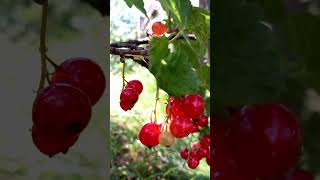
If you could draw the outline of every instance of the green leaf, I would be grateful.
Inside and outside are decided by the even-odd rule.
[[[182,30],[186,28],[189,24],[190,22],[192,10],[192,6],[190,1],[188,0],[159,0],[164,10],[166,10],[166,11],[168,15],[170,11],[171,13],[173,18],[176,23],[179,24],[179,25]]]
[[[196,7],[193,7],[192,10],[192,14],[191,18],[190,23],[187,28],[189,30],[196,35],[197,39],[199,39],[204,42],[205,41],[209,40],[210,36],[210,12],[204,9]]]
[[[169,48],[168,50],[169,43],[168,39],[165,37],[153,37],[150,44],[151,48],[150,47],[151,60],[149,64],[149,70],[155,74],[159,74],[162,66],[162,63],[161,65],[162,60],[169,55]]]
[[[213,29],[214,38],[213,47],[214,66],[213,75],[215,104],[217,102],[217,107],[232,106],[237,106],[247,104],[252,104],[277,100],[281,93],[285,90],[286,72],[280,61],[280,57],[273,47],[273,39],[271,30],[260,22],[259,12],[257,7],[236,1],[232,1],[235,3],[220,2],[216,8],[220,10],[216,12],[215,22],[215,26],[218,27]]]
[[[169,51],[168,48],[168,43],[167,38],[164,37],[160,38],[153,38],[151,42],[150,59],[150,64],[149,71],[154,75],[157,80],[159,87],[165,91],[170,95],[175,97],[197,92],[200,92],[200,88],[201,82],[195,70],[190,62],[190,58],[187,53],[188,49],[176,47],[174,52],[167,55]]]
[[[174,42],[174,44],[177,48],[178,49],[183,49],[184,53],[188,56],[189,61],[195,69],[197,73],[201,80],[201,84],[207,89],[211,88],[210,87],[210,68],[209,64],[202,61],[207,49],[207,43],[203,43],[205,42],[198,40],[190,40],[190,45],[184,40],[178,40]]]
[[[148,17],[145,9],[144,8],[144,4],[143,0],[123,0],[126,2],[127,6],[131,8],[133,4],[138,10],[139,10],[147,17]]]
[[[282,22],[281,27],[285,33],[285,37],[288,41],[287,43],[290,49],[294,52],[297,59],[297,63],[304,68],[298,75],[297,77],[305,86],[313,88],[318,92],[320,92],[320,83],[318,79],[320,75],[320,61],[319,63],[320,56],[320,52],[318,46],[320,39],[319,31],[320,27],[320,18],[319,18],[307,13],[297,15],[293,16],[289,16]]]

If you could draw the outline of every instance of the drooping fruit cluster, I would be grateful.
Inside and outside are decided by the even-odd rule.
[[[275,103],[245,106],[239,110],[232,113],[230,119],[226,121],[222,119],[215,118],[213,122],[213,170],[218,179],[237,179],[233,177],[245,177],[245,179],[257,179],[255,178],[266,179],[276,177],[287,172],[296,165],[300,155],[300,150],[302,141],[301,130],[296,116],[283,105]]]
[[[166,25],[159,21],[160,22],[157,22],[153,23],[152,27],[152,31],[154,35],[159,36],[161,36],[167,31],[166,26]]]
[[[144,125],[140,131],[139,135],[139,139],[142,144],[150,148],[158,145],[159,144],[165,147],[171,147],[175,142],[177,138],[181,139],[187,137],[189,134],[199,132],[199,128],[209,128],[208,121],[209,121],[207,116],[203,114],[204,112],[204,101],[202,97],[198,94],[189,94],[179,98],[169,97],[168,102],[166,106],[166,110],[167,118],[163,124],[158,124],[151,119],[151,122]],[[194,169],[198,166],[201,159],[205,158],[208,165],[211,164],[210,159],[210,136],[207,134],[203,135],[202,133],[199,138],[199,142],[193,145],[192,149],[183,149],[181,152],[181,157],[187,161],[190,168]]]
[[[171,123],[170,124],[170,130],[173,135],[177,138],[183,138],[187,136],[191,133],[199,132],[199,127],[205,128],[208,127],[208,118],[207,116],[203,114],[204,108],[204,101],[202,97],[200,95],[196,94],[190,94],[192,95],[187,95],[181,98],[177,98],[171,97],[169,98],[169,102],[166,107],[166,112],[168,116],[170,114]]]
[[[131,110],[134,106],[137,101],[138,101],[139,96],[142,92],[143,91],[143,87],[142,83],[138,80],[132,80],[128,82],[125,87],[122,91],[120,95],[120,106],[124,111]]]
[[[202,158],[206,158],[206,161],[209,166],[211,164],[210,153],[210,135],[206,135],[204,136],[200,136],[199,138],[199,142],[192,145],[191,149],[185,148],[180,151],[180,154],[181,158],[186,160],[189,168],[194,169],[198,167],[199,163]]]
[[[53,156],[61,152],[66,153],[71,146],[76,142],[80,134],[87,126],[90,120],[92,111],[92,107],[101,97],[105,88],[105,79],[102,69],[93,61],[86,58],[73,58],[66,61],[57,67],[51,79],[50,85],[39,92],[38,93],[33,105],[32,117],[33,121],[32,134],[33,141],[39,151],[49,156]]]

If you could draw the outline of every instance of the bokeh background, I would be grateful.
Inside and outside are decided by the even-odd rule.
[[[54,180],[58,179],[63,180],[105,180],[108,167],[107,160],[107,145],[106,141],[109,131],[107,127],[108,110],[107,89],[105,94],[93,109],[93,114],[90,124],[81,134],[79,139],[66,155],[60,155],[50,158],[41,154],[33,144],[29,130],[32,126],[31,112],[33,102],[40,78],[40,55],[38,50],[41,13],[41,7],[37,4],[30,0],[1,0],[0,5],[0,50],[1,54],[0,77],[1,86],[0,91],[1,107],[0,112],[1,116],[0,135],[0,180]],[[82,56],[91,58],[101,65],[102,69],[107,73],[109,67],[108,62],[107,48],[109,35],[108,18],[102,17],[100,13],[87,4],[76,0],[66,1],[49,1],[48,44],[48,54],[55,62],[60,63],[68,58]]]
[[[169,148],[158,146],[151,150],[140,143],[138,135],[142,126],[150,121],[150,116],[154,108],[156,93],[156,82],[154,76],[145,68],[129,59],[126,60],[125,76],[127,81],[138,79],[143,83],[144,89],[133,109],[125,112],[120,107],[120,95],[122,87],[122,65],[119,56],[110,55],[110,117],[112,158],[111,179],[209,179],[210,169],[203,158],[200,163],[197,169],[191,170],[180,156],[180,150],[185,147],[189,147],[197,141],[198,134],[197,133],[187,138],[177,139],[175,144]],[[123,0],[110,0],[110,43],[137,39],[145,37],[147,31],[155,21],[162,21],[166,16],[157,0],[144,0],[145,8],[149,17],[153,17],[148,21],[141,12],[134,7],[129,8]],[[165,118],[165,108],[168,96],[165,92],[160,90],[160,102],[157,107],[157,118],[158,122],[163,122]],[[208,1],[191,0],[194,6],[208,5]]]

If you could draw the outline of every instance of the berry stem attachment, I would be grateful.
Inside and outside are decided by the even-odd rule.
[[[168,97],[168,101],[169,109],[168,115],[165,120],[165,123],[169,123],[168,122],[171,116],[172,110],[172,104],[170,100],[170,97]]]
[[[47,50],[46,45],[46,36],[47,26],[48,8],[48,0],[44,0],[42,6],[42,16],[41,21],[40,40],[40,48],[39,48],[41,56],[41,77],[38,89],[38,93],[44,87],[46,79],[49,80],[48,73],[46,62],[46,54]]]
[[[125,58],[124,57],[120,57],[120,61],[123,63],[122,72],[122,81],[123,79],[122,84],[122,90],[124,90],[125,84],[125,82],[127,82],[125,79]]]
[[[46,60],[56,69],[58,66],[55,62],[46,55]]]
[[[179,38],[182,34],[182,31],[180,31],[168,42],[171,43],[175,40]]]

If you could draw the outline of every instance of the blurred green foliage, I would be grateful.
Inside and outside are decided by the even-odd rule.
[[[40,28],[41,16],[41,6],[38,4],[30,0],[2,0],[0,3],[0,13],[1,19],[0,28],[0,32],[5,33],[10,37],[12,41],[17,41],[21,40],[28,41],[31,43],[37,42]],[[77,0],[69,0],[62,3],[61,1],[49,1],[48,30],[48,36],[49,40],[62,40],[62,39],[75,37],[77,35],[76,21],[77,17],[88,17],[99,14],[98,12],[92,9],[89,5],[85,3],[81,3]]]

